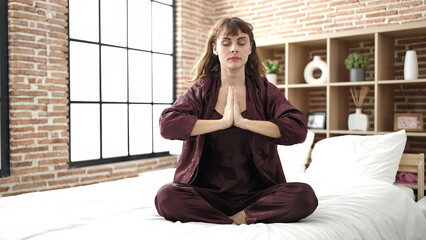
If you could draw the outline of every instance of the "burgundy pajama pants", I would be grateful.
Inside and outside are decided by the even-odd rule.
[[[279,223],[295,222],[308,216],[315,210],[318,204],[317,198],[314,192],[310,186],[304,183],[285,183],[272,186],[250,196],[244,195],[239,197],[216,193],[211,190],[190,185],[175,183],[169,183],[160,188],[155,199],[155,203],[158,213],[166,219],[172,221],[191,222],[189,221],[225,224],[230,224],[234,221],[228,217],[242,210],[246,212],[246,223],[250,224],[258,222],[269,223]]]

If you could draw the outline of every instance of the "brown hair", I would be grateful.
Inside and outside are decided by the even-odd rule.
[[[191,72],[192,78],[189,82],[193,83],[205,77],[214,78],[219,77],[221,71],[219,59],[213,52],[213,48],[212,44],[216,43],[218,35],[225,29],[224,36],[230,34],[234,36],[238,34],[238,30],[249,35],[250,42],[252,46],[251,53],[245,66],[245,73],[253,79],[265,74],[265,69],[261,62],[261,57],[257,50],[253,34],[253,29],[252,25],[235,16],[231,18],[224,18],[218,21],[209,31],[203,54],[195,65]]]

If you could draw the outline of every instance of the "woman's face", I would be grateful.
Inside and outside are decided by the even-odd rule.
[[[224,30],[218,37],[216,43],[217,44],[213,43],[213,53],[219,57],[221,68],[228,68],[229,70],[233,70],[241,68],[244,68],[245,65],[251,52],[251,44],[250,40],[249,35],[238,30],[238,34],[235,36],[227,36],[223,35]]]

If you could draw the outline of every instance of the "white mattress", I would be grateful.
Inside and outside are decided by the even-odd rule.
[[[157,191],[163,184],[172,181],[174,169],[167,169],[141,174],[140,177],[68,189],[26,194],[12,197],[0,198],[0,239],[145,239],[213,239],[217,240],[232,239],[310,239],[340,240],[345,239],[402,239],[407,240],[426,239],[426,220],[420,209],[411,198],[397,187],[383,182],[365,179],[354,179],[336,182],[311,183],[319,199],[319,206],[311,216],[297,223],[281,224],[225,225],[202,223],[175,223],[165,220],[157,214],[154,204],[154,198]]]

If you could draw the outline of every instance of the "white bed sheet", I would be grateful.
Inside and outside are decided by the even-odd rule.
[[[218,240],[231,239],[310,239],[340,240],[345,239],[385,239],[426,240],[426,220],[420,209],[411,198],[397,187],[380,181],[363,179],[353,179],[349,181],[334,181],[318,183],[311,183],[319,199],[319,206],[311,216],[296,223],[281,224],[225,225],[202,223],[175,223],[165,220],[157,214],[153,200],[158,189],[164,184],[172,180],[174,169],[166,169],[144,173],[140,177],[74,188],[25,194],[11,197],[0,198],[0,239],[8,240],[15,239],[124,239],[213,239]]]

